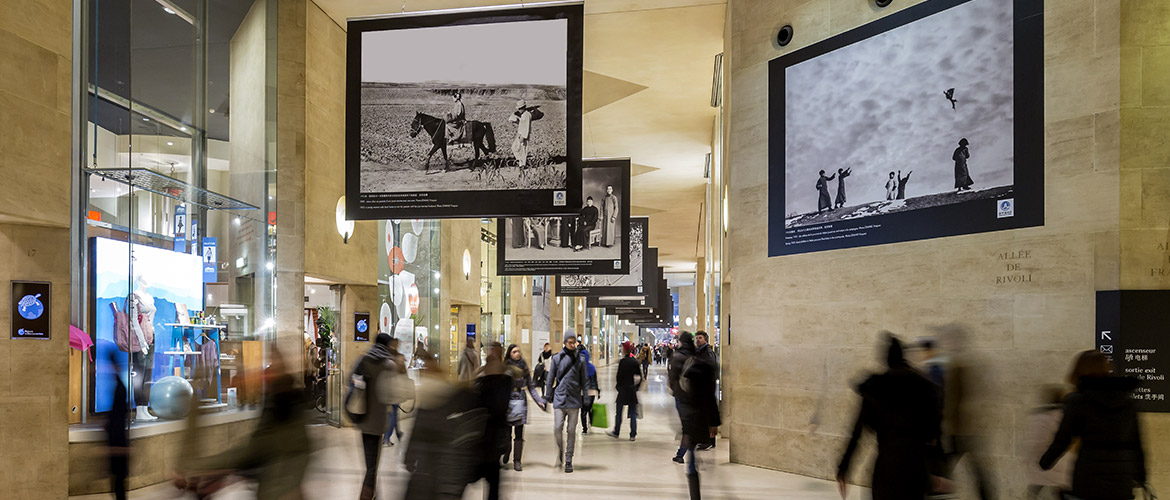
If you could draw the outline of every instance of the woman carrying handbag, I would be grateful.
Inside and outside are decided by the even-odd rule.
[[[547,404],[544,398],[537,395],[536,388],[533,378],[518,346],[512,343],[507,349],[505,359],[507,373],[512,376],[514,381],[508,407],[508,423],[512,431],[513,442],[511,452],[514,471],[522,471],[522,458],[524,443],[524,427],[527,420],[528,410],[526,392],[541,409],[547,411]],[[503,461],[507,463],[508,457],[506,453]]]

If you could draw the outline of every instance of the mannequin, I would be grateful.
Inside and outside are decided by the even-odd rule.
[[[145,382],[149,380],[153,365],[152,344],[146,339],[153,337],[156,308],[154,298],[147,290],[150,283],[145,276],[140,275],[135,278],[134,289],[130,297],[129,318],[130,333],[135,336],[142,352],[132,354],[131,386],[135,391],[134,398],[136,402],[149,401],[149,391]],[[135,417],[139,420],[153,420],[158,419],[147,411],[147,405],[138,404]]]

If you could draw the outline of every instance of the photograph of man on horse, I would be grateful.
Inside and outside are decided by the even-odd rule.
[[[442,172],[450,171],[451,162],[448,153],[448,146],[455,146],[461,144],[471,144],[474,157],[469,163],[472,170],[480,166],[480,154],[487,155],[496,152],[496,142],[493,127],[488,121],[466,120],[466,108],[462,100],[462,91],[455,91],[452,95],[453,103],[439,118],[417,111],[411,125],[410,137],[414,138],[424,129],[431,141],[432,146],[427,156],[424,169],[429,173],[430,160],[436,152],[442,152],[445,166]]]

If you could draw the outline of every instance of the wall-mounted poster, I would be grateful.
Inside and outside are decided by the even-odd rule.
[[[1044,218],[1043,0],[937,0],[920,4],[770,61],[769,175],[769,257],[1042,225]]]
[[[558,294],[564,296],[578,296],[583,297],[596,296],[647,297],[647,303],[652,303],[652,296],[655,292],[648,284],[656,283],[657,277],[658,248],[645,248],[642,252],[642,257],[636,258],[631,251],[631,274],[623,275],[565,275],[556,277]],[[633,277],[633,273],[638,273],[641,277]]]
[[[583,162],[582,173],[581,209],[578,214],[555,217],[500,218],[498,223],[499,245],[497,254],[499,275],[620,274],[629,271],[629,244],[628,240],[630,191],[630,159],[590,159]]]
[[[346,214],[353,219],[487,217],[571,214],[577,212],[581,177],[582,2],[546,4],[530,8],[495,8],[407,14],[348,21]]]
[[[48,340],[51,336],[51,282],[19,281],[15,280],[10,283],[12,287],[10,308],[12,312],[10,339],[39,339]]]

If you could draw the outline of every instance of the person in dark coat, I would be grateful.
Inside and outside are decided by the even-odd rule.
[[[594,206],[594,201],[591,196],[586,199],[586,206],[583,207],[577,220],[577,235],[574,242],[574,251],[587,250],[591,248],[590,233],[597,228],[598,221],[600,216],[598,208]]]
[[[623,358],[619,362],[616,377],[616,389],[617,395],[615,403],[616,409],[616,416],[614,428],[606,434],[617,439],[620,435],[623,408],[628,408],[627,412],[630,422],[630,432],[629,437],[630,441],[634,441],[637,434],[637,422],[636,417],[638,402],[637,390],[642,379],[638,361],[633,355],[634,345],[627,341],[622,343]]]
[[[826,178],[824,170],[820,170],[816,188],[819,192],[818,208],[818,212],[828,209],[832,210],[832,199],[829,190],[829,182],[835,178],[836,174]]]
[[[481,401],[481,406],[486,410],[487,420],[482,443],[482,451],[479,476],[487,482],[486,495],[487,500],[499,500],[501,458],[508,454],[511,429],[508,420],[508,411],[514,380],[510,374],[506,373],[503,358],[503,346],[498,342],[493,342],[488,346],[486,360],[475,382]]]
[[[372,499],[376,493],[378,464],[380,460],[382,438],[389,428],[388,403],[384,398],[387,388],[380,385],[387,381],[382,372],[395,371],[393,355],[389,348],[392,337],[385,333],[379,333],[375,339],[375,343],[359,361],[353,371],[353,377],[362,381],[365,385],[366,406],[367,410],[366,417],[356,426],[361,430],[361,434],[366,471],[360,499]]]
[[[673,351],[668,366],[668,389],[675,399],[676,411],[681,415],[683,411],[682,395],[683,391],[679,383],[679,378],[687,359],[695,354],[695,346],[693,334],[689,332],[683,332],[678,336],[679,347]],[[684,443],[680,442],[680,446],[672,460],[676,463],[681,464],[685,462],[684,457],[686,450]]]
[[[835,201],[835,208],[842,208],[846,203],[845,179],[851,175],[851,168],[848,169],[839,169],[837,175],[838,185],[837,195]]]
[[[583,430],[582,434],[588,434],[590,428],[592,424],[592,407],[600,393],[596,368],[591,362],[590,352],[584,348],[584,344],[579,344],[579,351],[581,358],[581,362],[585,364],[586,370],[586,377],[585,394],[581,409],[581,422]]]
[[[528,410],[527,397],[530,396],[535,403],[543,410],[548,409],[543,397],[537,395],[535,382],[522,355],[521,349],[515,343],[508,346],[505,362],[508,374],[513,377],[512,391],[510,395],[508,411],[508,421],[513,439],[511,453],[514,471],[522,471],[522,457],[524,445],[524,428],[527,422]],[[504,462],[508,462],[508,454],[505,452]]]
[[[895,336],[888,335],[887,372],[870,376],[857,389],[863,400],[849,441],[838,467],[837,480],[842,498],[846,496],[848,472],[862,432],[866,427],[876,434],[878,451],[872,479],[872,500],[905,500],[924,499],[930,490],[930,477],[928,466],[933,444],[937,442],[941,432],[941,421],[939,395],[935,385],[909,366],[904,357],[902,344]]]
[[[676,399],[680,401],[679,412],[682,425],[682,446],[686,451],[687,478],[691,500],[701,499],[699,477],[695,454],[696,447],[701,444],[711,445],[721,424],[721,418],[716,395],[716,384],[718,369],[711,357],[696,351],[689,360],[684,359],[682,369],[678,374],[678,384],[680,392],[676,393]]]
[[[1139,384],[1136,378],[1113,376],[1113,367],[1105,355],[1095,350],[1087,350],[1079,355],[1069,379],[1076,382],[1077,390],[1066,398],[1064,415],[1052,443],[1041,458],[1039,464],[1044,471],[1052,468],[1071,445],[1074,438],[1080,438],[1080,450],[1073,471],[1072,496],[1085,500],[1129,500],[1133,498],[1133,489],[1145,484],[1147,478],[1146,465],[1136,407],[1130,395]]]
[[[954,151],[953,158],[955,165],[955,184],[956,192],[970,190],[970,186],[974,184],[970,176],[967,161],[970,157],[969,148],[969,142],[966,138],[962,138],[959,142],[959,147]]]
[[[421,357],[424,366],[420,372],[420,387],[416,401],[416,418],[402,463],[410,474],[403,500],[457,500],[462,498],[467,485],[477,479],[483,436],[488,416],[477,392],[467,384],[452,384],[437,359],[424,351]]]
[[[112,404],[106,424],[107,441],[110,470],[114,496],[116,500],[125,500],[127,496],[126,483],[129,473],[129,462],[130,444],[128,428],[128,415],[129,409],[127,388],[119,374],[125,371],[127,362],[119,360],[121,351],[110,349],[110,361],[109,365],[114,371],[106,376],[112,377],[116,383]]]

